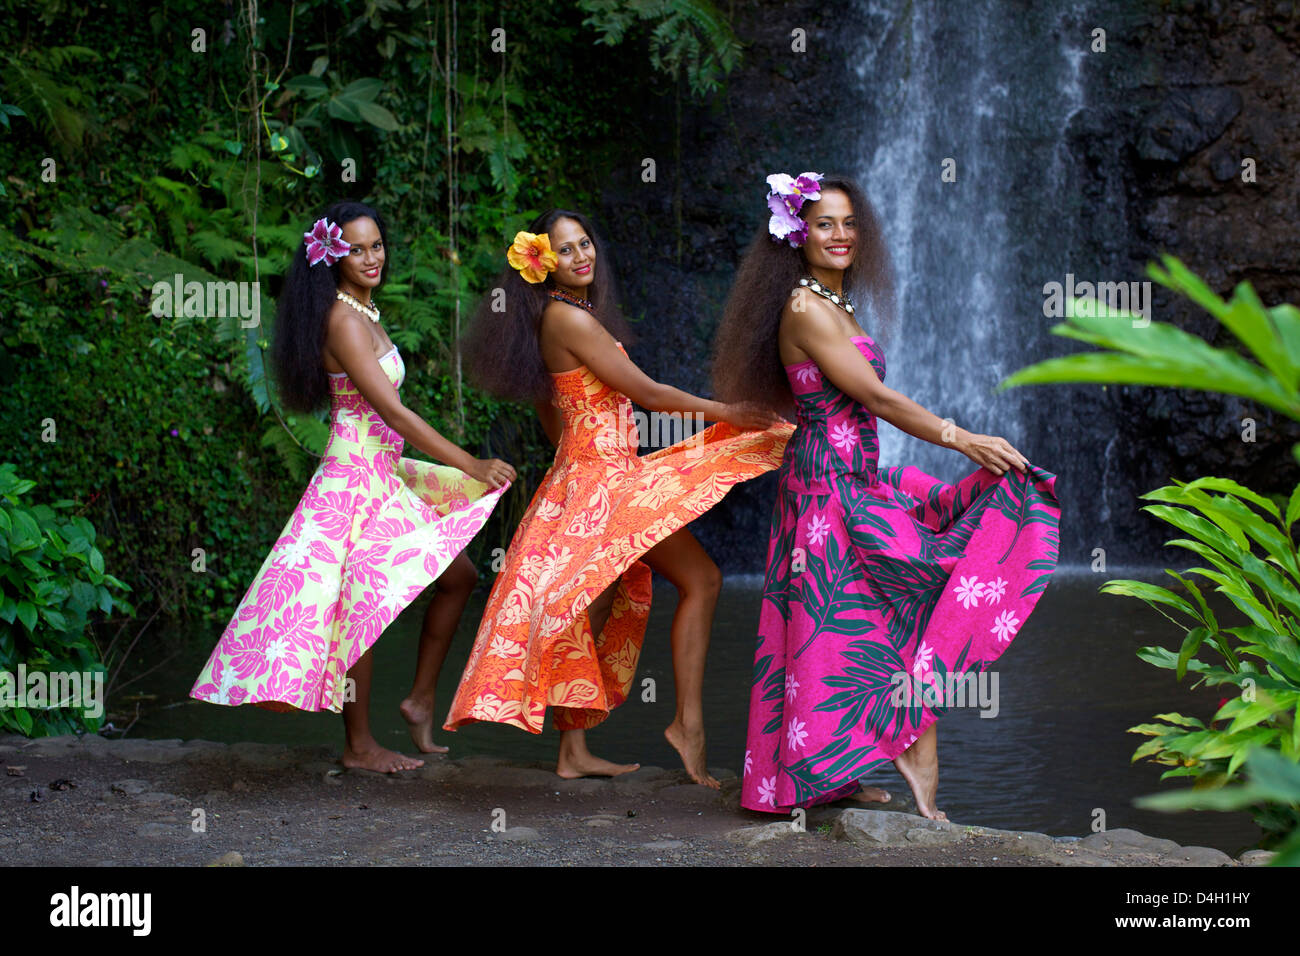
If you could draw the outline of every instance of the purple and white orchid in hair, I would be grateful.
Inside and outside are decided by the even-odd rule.
[[[772,214],[769,223],[769,233],[777,240],[786,239],[792,247],[799,248],[806,242],[808,231],[807,223],[798,216],[805,201],[820,199],[821,173],[805,172],[796,177],[781,173],[769,175],[766,180],[770,187],[767,202]]]
[[[328,221],[325,217],[315,222],[311,231],[303,234],[306,241],[306,253],[309,266],[313,266],[323,261],[328,267],[348,253],[351,245],[341,238],[341,227]]]

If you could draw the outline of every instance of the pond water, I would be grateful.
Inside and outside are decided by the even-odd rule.
[[[1096,593],[1103,580],[1122,576],[1159,580],[1149,572],[1111,568],[1106,575],[1062,568],[1008,651],[999,660],[999,709],[995,718],[981,718],[975,708],[955,708],[939,720],[940,806],[957,822],[1062,835],[1087,835],[1097,810],[1104,811],[1106,828],[1129,827],[1187,845],[1210,845],[1235,855],[1259,836],[1247,813],[1166,814],[1137,810],[1130,802],[1137,796],[1189,785],[1183,778],[1159,782],[1162,767],[1130,759],[1144,738],[1124,731],[1163,712],[1178,711],[1207,719],[1223,694],[1217,689],[1199,689],[1137,659],[1134,651],[1149,643],[1177,647],[1182,633],[1138,600]],[[220,624],[185,634],[159,634],[126,665],[127,672],[141,673],[169,654],[176,655],[161,668],[135,681],[112,701],[118,728],[136,718],[129,736],[342,746],[342,720],[335,714],[281,714],[250,707],[226,708],[188,699],[187,693],[221,631]],[[759,580],[730,579],[720,599],[710,648],[705,703],[711,766],[740,770],[743,761],[749,684],[759,608]],[[647,704],[637,692],[588,738],[593,752],[609,759],[675,768],[681,764],[661,733],[673,716],[673,690],[668,635],[676,594],[668,583],[656,577],[654,603],[637,679],[654,678],[658,700]],[[409,689],[424,599],[405,611],[377,643],[372,713],[373,730],[383,744],[413,753],[396,707]],[[452,735],[438,729],[435,739],[451,747],[453,757],[482,754],[553,765],[559,735],[549,728],[538,737],[506,725],[474,724]],[[439,684],[439,723],[444,716],[470,648],[486,595],[480,590],[467,608]],[[869,782],[906,793],[902,780],[892,768]],[[1212,602],[1221,619],[1235,620],[1236,612],[1225,602]]]

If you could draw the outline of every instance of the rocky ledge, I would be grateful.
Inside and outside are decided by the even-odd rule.
[[[1215,848],[1187,847],[1122,828],[1075,838],[928,821],[901,794],[883,808],[820,807],[781,821],[739,808],[739,780],[730,770],[711,771],[724,784],[720,793],[693,784],[682,771],[648,767],[615,779],[562,780],[550,770],[487,757],[430,757],[418,771],[394,775],[345,770],[329,750],[253,743],[225,744],[199,740],[112,740],[90,735],[35,739],[0,735],[0,856],[9,865],[746,865],[1230,866],[1266,864],[1271,854],[1251,850],[1236,861]]]

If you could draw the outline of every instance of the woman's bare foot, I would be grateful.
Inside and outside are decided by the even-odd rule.
[[[680,722],[675,720],[664,732],[666,739],[678,752],[688,773],[696,783],[715,789],[720,789],[720,783],[710,775],[707,769],[706,758],[705,736],[702,728],[690,733]]]
[[[933,723],[922,736],[894,760],[894,764],[911,788],[920,816],[939,821],[947,821],[947,815],[935,807],[938,782],[937,737]]]
[[[860,789],[856,792],[843,799],[864,803],[888,803],[893,798],[889,792],[881,788],[864,786],[860,785]]]
[[[398,707],[403,720],[407,723],[413,743],[420,752],[442,754],[448,753],[448,747],[436,744],[433,739],[433,721],[434,707],[432,699],[426,702],[418,700],[414,697],[408,697]]]
[[[557,765],[557,774],[561,777],[567,779],[575,779],[587,776],[615,776],[639,769],[640,763],[628,764],[615,764],[609,761],[587,754],[585,758],[565,760],[562,756]]]
[[[575,779],[587,776],[615,776],[637,770],[641,764],[616,764],[596,757],[590,753],[585,742],[585,730],[576,729],[562,731],[556,770],[557,774],[564,779]]]
[[[424,761],[416,758],[411,758],[399,753],[384,748],[372,741],[373,746],[358,750],[349,747],[345,748],[342,759],[343,765],[350,769],[362,769],[380,773],[391,773],[400,771],[417,769],[423,765]]]

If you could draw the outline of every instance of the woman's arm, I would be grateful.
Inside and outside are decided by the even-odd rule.
[[[495,488],[516,478],[513,467],[498,459],[477,459],[444,437],[415,413],[403,405],[398,394],[374,355],[369,332],[361,323],[366,321],[341,304],[330,311],[327,348],[362,395],[388,426],[421,451]]]
[[[554,404],[548,401],[535,401],[534,406],[540,422],[549,440],[557,447],[561,438],[563,429],[562,416]]]
[[[551,334],[601,381],[650,411],[698,413],[708,420],[727,422],[741,428],[762,429],[781,421],[769,411],[742,404],[727,404],[702,398],[652,379],[639,369],[618,346],[603,325],[583,309],[562,303],[555,303],[545,312],[544,321],[547,332]]]
[[[955,448],[980,465],[999,475],[1013,467],[1023,472],[1027,463],[1023,455],[1000,437],[972,433],[945,421],[899,392],[884,385],[867,359],[843,332],[832,306],[821,301],[806,302],[802,311],[795,311],[790,303],[783,312],[782,327],[790,342],[805,352],[834,385],[880,418],[913,436],[938,445]]]

